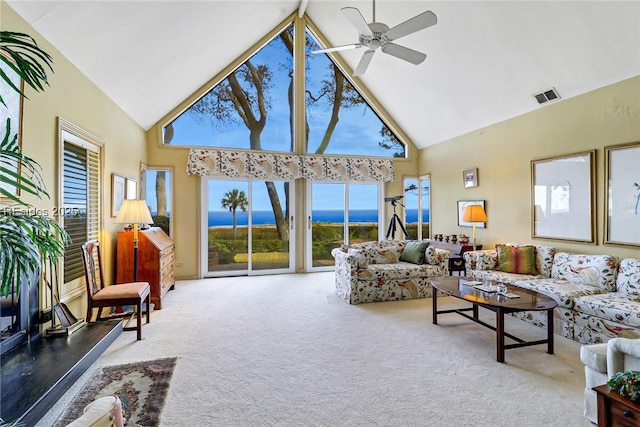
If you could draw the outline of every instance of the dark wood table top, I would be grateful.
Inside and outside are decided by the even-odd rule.
[[[436,289],[448,295],[487,307],[499,307],[506,311],[535,311],[548,310],[557,306],[557,302],[550,297],[535,291],[521,288],[511,285],[507,285],[507,292],[519,295],[519,298],[509,298],[496,292],[489,293],[476,288],[472,285],[466,284],[469,282],[480,282],[474,279],[462,276],[458,277],[453,276],[451,277],[446,276],[444,277],[431,279],[432,286]]]

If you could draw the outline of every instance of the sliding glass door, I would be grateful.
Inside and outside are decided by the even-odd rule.
[[[268,182],[256,180],[209,179],[203,181],[202,195],[203,201],[206,236],[203,240],[206,264],[203,269],[205,277],[230,275],[280,273],[293,272],[292,240],[294,231],[291,226],[293,218],[289,213],[292,202],[287,188],[291,183],[282,181]]]
[[[307,189],[308,199],[308,208],[311,213],[307,218],[307,271],[320,271],[333,269],[335,264],[334,259],[331,254],[331,250],[344,244],[379,240],[381,233],[380,223],[381,211],[380,202],[382,189],[380,184],[369,184],[310,182]]]

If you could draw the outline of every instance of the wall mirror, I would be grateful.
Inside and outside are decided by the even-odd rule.
[[[531,161],[532,187],[532,208],[531,212],[532,224],[532,237],[591,243],[595,243],[595,190],[594,185],[595,163],[595,149],[584,152]]]

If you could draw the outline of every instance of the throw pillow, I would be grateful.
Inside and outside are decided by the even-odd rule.
[[[496,245],[496,248],[498,260],[497,270],[505,272],[523,274],[536,275],[535,247],[531,246],[522,246]]]
[[[411,241],[407,242],[404,248],[400,257],[400,261],[408,262],[415,264],[423,264],[425,255],[425,251],[429,244],[428,242],[420,241]]]

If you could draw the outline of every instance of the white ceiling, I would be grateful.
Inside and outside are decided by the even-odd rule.
[[[438,17],[438,25],[400,39],[397,43],[428,54],[426,61],[416,66],[377,51],[368,70],[361,80],[418,146],[422,148],[540,108],[531,94],[554,87],[566,99],[640,74],[640,1],[415,1],[376,0],[376,20],[392,27],[426,10],[432,10]],[[146,130],[298,8],[301,0],[153,1],[41,1],[7,0],[8,4],[48,40]],[[309,0],[305,11],[334,46],[357,42],[357,32],[339,11],[344,6],[358,7],[368,23],[372,20],[372,1]],[[341,51],[348,64],[355,69],[363,50]]]

